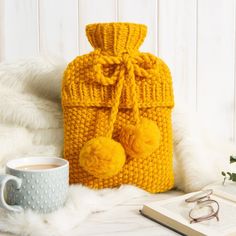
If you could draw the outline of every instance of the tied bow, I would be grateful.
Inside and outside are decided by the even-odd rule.
[[[127,80],[130,85],[131,90],[130,90],[133,101],[133,113],[134,119],[136,124],[139,124],[140,120],[139,107],[137,95],[137,88],[135,78],[136,76],[146,78],[150,78],[156,76],[157,66],[157,61],[156,57],[148,53],[142,53],[134,54],[124,53],[118,56],[110,56],[102,55],[100,50],[96,50],[95,52],[98,56],[94,63],[93,69],[95,77],[93,78],[96,82],[101,84],[105,86],[110,85],[116,84],[115,92],[115,96],[111,112],[108,126],[109,126],[108,130],[107,137],[112,137],[114,125],[118,111],[120,99],[123,87],[124,80]],[[115,66],[116,65],[114,72],[110,77],[104,75],[103,67]]]
[[[127,71],[128,77],[129,78],[132,76],[136,77],[135,76],[135,75],[140,77],[149,78],[155,75],[157,66],[157,61],[156,57],[151,54],[147,53],[140,53],[133,56],[132,54],[126,53],[121,54],[123,55],[117,56],[111,56],[101,55],[100,50],[96,50],[95,53],[99,55],[99,59],[95,60],[93,70],[94,68],[95,76],[95,81],[103,85],[113,85],[119,78],[120,71]],[[116,68],[114,72],[111,77],[104,76],[103,70],[103,66],[113,66],[116,65]],[[141,66],[145,65],[144,68]]]

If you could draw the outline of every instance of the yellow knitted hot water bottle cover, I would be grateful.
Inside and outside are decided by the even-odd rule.
[[[64,117],[64,157],[70,161],[70,183],[80,183],[93,188],[101,188],[114,187],[124,184],[132,184],[154,193],[168,190],[173,186],[172,143],[171,112],[174,105],[171,76],[168,68],[163,61],[148,53],[142,53],[138,50],[146,35],[146,25],[126,23],[104,23],[102,24],[91,24],[86,27],[87,36],[94,49],[91,53],[75,58],[68,66],[64,75],[62,90],[62,101]]]

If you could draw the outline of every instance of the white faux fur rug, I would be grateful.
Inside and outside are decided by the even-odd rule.
[[[117,189],[110,190],[106,189],[97,191],[91,190],[78,184],[77,186],[70,186],[70,189],[67,201],[64,208],[62,208],[57,211],[50,214],[44,214],[40,215],[29,210],[23,213],[14,214],[10,214],[4,210],[0,210],[0,230],[3,232],[9,232],[16,235],[25,236],[61,236],[68,235],[68,232],[85,220],[90,214],[94,214],[98,212],[108,210],[117,205],[132,198],[148,195],[148,193],[140,189],[133,186],[125,185]]]
[[[65,68],[65,64],[39,58],[24,60],[12,63],[0,63],[0,168],[4,168],[5,164],[9,159],[18,158],[24,156],[62,156],[63,139],[62,116],[60,101],[60,91],[62,74]],[[236,149],[234,145],[225,141],[217,141],[211,137],[207,136],[206,129],[201,127],[197,114],[189,113],[187,109],[181,108],[177,102],[173,114],[175,186],[180,189],[187,192],[198,190],[208,184],[221,178],[220,171],[228,168],[228,159],[230,154],[236,153]],[[115,189],[96,191],[78,185],[76,186],[71,186],[67,202],[65,207],[54,213],[47,215],[39,215],[30,211],[19,214],[11,214],[0,209],[0,231],[12,233],[16,235],[31,236],[57,236],[64,235],[72,228],[80,223],[91,213],[108,209],[115,205],[131,198],[149,194],[135,187],[129,186],[123,186],[119,189]]]

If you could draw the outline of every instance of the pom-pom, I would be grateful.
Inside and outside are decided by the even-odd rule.
[[[90,140],[85,144],[81,150],[79,162],[81,166],[85,170],[92,175],[98,178],[102,178],[103,179],[111,177],[118,173],[122,168],[125,162],[126,158],[124,149],[121,144],[112,139],[105,137],[98,137]]]
[[[144,118],[142,118],[140,122],[136,125],[131,125],[131,124],[124,127],[122,129],[120,133],[120,141],[124,148],[127,154],[132,158],[137,158],[149,156],[151,154],[157,149],[160,143],[161,136],[160,131],[158,127],[154,121]]]

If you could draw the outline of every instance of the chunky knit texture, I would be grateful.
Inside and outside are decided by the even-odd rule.
[[[168,68],[163,61],[148,53],[140,53],[138,49],[146,36],[146,25],[122,23],[89,24],[86,29],[88,39],[95,50],[88,54],[76,58],[70,63],[65,71],[62,90],[62,100],[64,116],[64,156],[70,163],[70,183],[80,183],[93,188],[101,188],[114,187],[124,184],[133,184],[153,193],[165,191],[173,187],[172,144],[171,110],[174,105],[171,76]],[[126,160],[124,164],[121,148],[109,148],[117,151],[121,159],[116,162],[115,155],[106,162],[107,150],[102,150],[102,156],[98,157],[99,151],[93,149],[95,144],[101,151],[101,139],[103,143],[108,138],[112,138],[123,145],[126,155]],[[107,178],[102,178],[109,165],[113,168],[114,163],[118,165],[120,171],[114,170],[113,174],[109,172]],[[90,161],[103,159],[99,167]],[[90,169],[83,168],[85,164]],[[83,157],[85,152],[87,159]],[[88,154],[92,153],[91,159]]]

